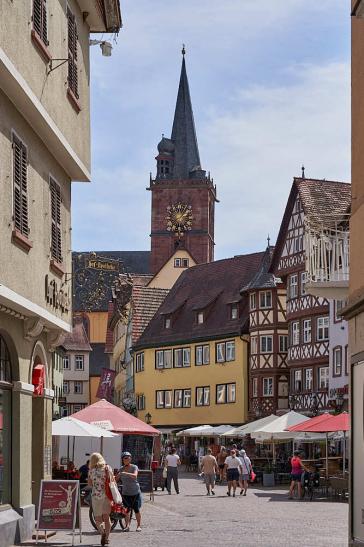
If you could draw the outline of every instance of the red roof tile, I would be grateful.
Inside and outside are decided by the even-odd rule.
[[[248,317],[247,298],[240,295],[240,289],[251,280],[259,268],[264,253],[260,252],[217,261],[192,267],[184,271],[170,291],[161,307],[147,327],[135,346],[140,347],[151,347],[161,345],[169,345],[182,342],[238,335],[246,328]],[[241,301],[240,316],[237,320],[230,320],[229,303]],[[201,309],[202,304],[209,308],[203,324],[196,324],[196,309]],[[164,316],[172,312],[172,324],[170,329],[164,329]]]
[[[142,334],[147,326],[158,310],[165,299],[169,291],[166,289],[147,287],[134,285],[132,292],[132,343],[134,344]]]

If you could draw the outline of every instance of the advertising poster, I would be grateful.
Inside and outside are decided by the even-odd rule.
[[[69,530],[74,531],[79,510],[79,481],[65,480],[43,480],[41,484],[40,498],[39,502],[37,530],[44,530],[48,531],[55,530]]]

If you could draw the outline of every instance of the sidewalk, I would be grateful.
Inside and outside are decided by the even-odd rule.
[[[118,526],[111,535],[110,545],[115,547],[124,544],[146,547],[164,547],[169,544],[175,547],[194,547],[202,545],[209,547],[224,547],[228,544],[247,547],[259,546],[310,547],[347,547],[348,507],[347,503],[320,501],[306,502],[287,499],[287,491],[283,489],[250,489],[246,497],[227,498],[226,493],[226,486],[216,486],[216,496],[207,497],[204,485],[194,474],[180,480],[181,494],[169,496],[167,492],[156,491],[154,502],[149,501],[149,496],[145,495],[142,510],[142,532],[135,533],[136,523],[133,519],[130,533],[123,533]],[[88,518],[88,508],[82,508],[83,547],[100,545],[100,537],[92,528]],[[56,536],[49,539],[47,545],[57,547],[71,544],[71,537],[69,533],[57,532]],[[75,536],[75,545],[79,545],[79,536]],[[34,541],[22,545],[35,545]]]

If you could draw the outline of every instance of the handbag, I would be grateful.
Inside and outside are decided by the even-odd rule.
[[[162,473],[162,478],[166,479],[167,477],[167,467],[164,467]]]
[[[117,486],[117,485],[114,479],[110,481],[110,472],[108,468],[106,466],[105,471],[105,493],[108,499],[116,504],[121,504],[122,502],[122,498]]]
[[[250,474],[251,478],[251,482],[254,482],[256,478],[256,475],[254,471],[252,470],[254,469],[251,469],[251,473]]]

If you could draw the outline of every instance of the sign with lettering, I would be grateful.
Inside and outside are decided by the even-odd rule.
[[[51,306],[56,310],[60,309],[62,313],[67,313],[70,309],[70,298],[69,291],[61,286],[59,289],[57,281],[53,279],[49,279],[48,273],[45,277],[45,296],[47,303]]]
[[[80,532],[80,543],[81,541],[81,525],[80,502],[79,481],[71,480],[42,480],[41,485],[38,508],[37,533],[37,542],[38,540],[38,531],[72,531],[72,546],[74,543],[74,532],[77,527]]]
[[[86,263],[86,267],[89,268],[98,270],[113,271],[119,271],[119,263],[115,262],[105,261],[101,259],[89,259]]]

